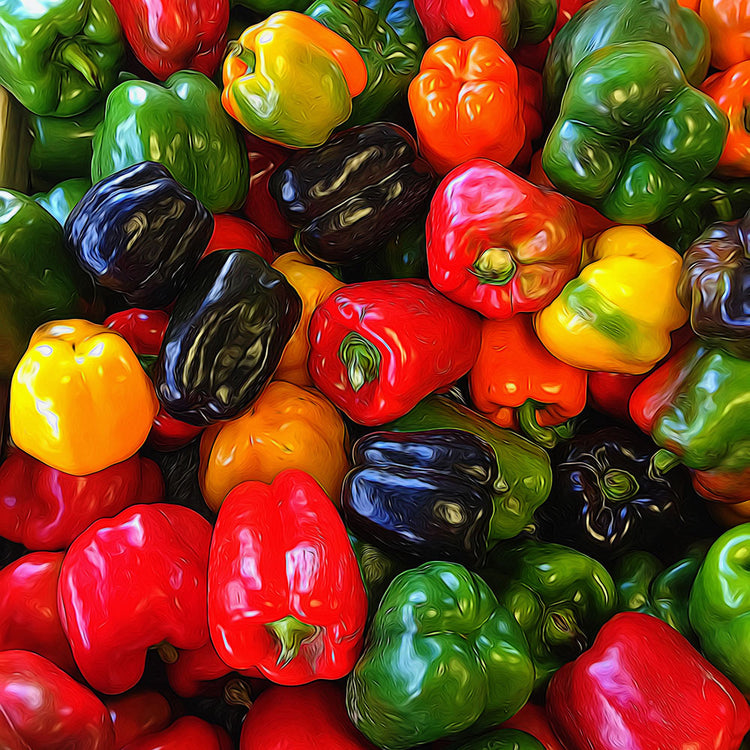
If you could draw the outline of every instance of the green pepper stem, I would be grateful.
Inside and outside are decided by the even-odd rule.
[[[609,499],[615,501],[623,501],[629,499],[634,496],[638,489],[638,484],[636,479],[629,472],[618,469],[610,469],[605,472],[600,483],[600,487],[605,496]]]
[[[543,427],[539,425],[536,414],[539,403],[529,398],[517,411],[519,426],[522,432],[533,441],[545,448],[550,449],[554,448],[560,440],[569,440],[575,433],[575,420],[571,419],[560,425],[552,427]]]
[[[651,458],[648,472],[652,475],[664,475],[681,463],[679,457],[671,451],[664,449],[658,449]]]
[[[277,660],[277,666],[285,666],[297,656],[303,643],[313,637],[317,631],[316,627],[302,622],[290,615],[276,621],[265,624],[266,628],[279,645],[279,654]]]
[[[98,72],[95,66],[77,42],[73,41],[68,41],[62,48],[60,54],[61,60],[79,72],[89,85],[95,88],[101,88]]]
[[[253,706],[252,693],[250,687],[246,681],[239,678],[235,678],[226,683],[223,692],[224,701],[230,705],[244,706],[249,709]]]
[[[155,365],[158,358],[157,355],[149,355],[137,354],[136,356],[139,362],[143,369],[149,377],[152,377]]]
[[[351,332],[343,340],[339,349],[339,358],[346,367],[349,381],[353,390],[357,392],[367,383],[374,381],[378,376],[381,359],[380,353],[374,345],[356,332]]]
[[[482,282],[501,286],[507,284],[512,279],[516,269],[516,264],[510,252],[503,248],[489,248],[482,253],[476,260],[473,265],[473,272]]]

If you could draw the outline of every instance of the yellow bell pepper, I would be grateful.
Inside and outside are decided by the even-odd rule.
[[[12,439],[19,448],[52,467],[70,474],[83,475],[101,470],[132,457],[145,442],[158,409],[158,401],[152,384],[132,350],[123,338],[110,329],[87,321],[74,319],[49,322],[39,327],[32,336],[27,350],[18,364],[11,381],[9,414]]]
[[[616,226],[585,243],[581,273],[567,284],[557,298],[535,317],[536,332],[545,347],[557,358],[576,367],[589,370],[635,374],[646,373],[670,351],[670,332],[686,323],[688,314],[678,299],[677,288],[682,262],[680,255],[639,226]]]
[[[244,481],[253,480],[270,484],[280,471],[291,468],[300,469],[314,477],[334,502],[338,504],[343,478],[349,469],[347,432],[342,419],[335,407],[319,392],[282,381],[272,381],[251,408],[237,419],[211,426],[204,431],[201,441],[199,479],[204,499],[211,509],[218,511],[226,496],[236,485]]]
[[[302,300],[303,309],[300,322],[285,349],[280,363],[274,375],[275,380],[283,380],[304,387],[313,385],[307,366],[310,348],[308,333],[310,319],[317,308],[335,291],[344,285],[328,272],[314,264],[312,260],[297,252],[288,252],[278,257],[272,265],[285,276]]]

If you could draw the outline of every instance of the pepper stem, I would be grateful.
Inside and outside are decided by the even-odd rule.
[[[516,269],[516,264],[510,252],[503,248],[489,248],[482,253],[476,260],[473,265],[473,272],[482,282],[497,285],[505,285],[512,279]]]
[[[162,661],[166,664],[173,664],[177,662],[179,657],[179,652],[173,645],[165,641],[164,641],[154,647]]]
[[[600,486],[602,491],[607,498],[613,501],[623,501],[632,497],[638,491],[638,484],[635,478],[629,472],[618,469],[608,469],[601,479]]]
[[[253,703],[251,690],[249,684],[244,680],[239,678],[235,678],[226,683],[223,693],[224,700],[227,704],[232,705],[244,706],[251,709]]]
[[[573,613],[565,610],[561,611],[551,611],[547,613],[543,626],[543,639],[545,643],[554,648],[561,647],[568,647],[573,651],[581,652],[586,649],[587,641],[585,634],[579,628]]]
[[[290,615],[265,625],[272,637],[279,643],[279,654],[277,660],[277,666],[285,666],[298,655],[300,647],[318,631],[314,626],[302,622]]]
[[[678,456],[669,450],[663,449],[658,449],[651,458],[648,472],[652,475],[664,475],[676,467],[681,462]]]
[[[536,413],[539,405],[534,399],[529,399],[517,409],[517,417],[521,431],[534,442],[547,449],[552,449],[561,441],[569,440],[575,433],[575,420],[571,419],[560,425],[552,427],[543,427],[539,425]]]
[[[339,349],[339,358],[346,367],[349,381],[353,390],[357,392],[367,383],[374,381],[378,376],[381,359],[380,353],[374,345],[356,332],[350,332],[343,340]]]
[[[70,41],[63,46],[60,54],[61,60],[73,68],[94,88],[101,88],[98,72],[95,66],[78,43],[74,41]]]
[[[158,355],[153,355],[135,354],[141,366],[145,372],[149,377],[153,377],[153,373],[156,362],[158,358]]]

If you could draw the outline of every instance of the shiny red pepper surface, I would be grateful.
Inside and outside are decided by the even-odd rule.
[[[272,247],[267,237],[260,229],[250,222],[229,214],[214,214],[214,230],[207,247],[202,256],[203,257],[218,250],[227,249],[245,249],[253,251],[269,263],[273,262],[275,255]]]
[[[161,731],[143,736],[124,746],[121,750],[232,750],[232,740],[223,728],[209,723],[195,716],[183,716],[167,728]]]
[[[569,750],[737,750],[750,725],[750,708],[740,691],[699,653],[675,630],[659,619],[642,613],[628,612],[615,615],[600,631],[592,647],[573,662],[566,663],[554,676],[547,691],[547,711],[552,727]]]
[[[120,748],[144,735],[152,734],[168,727],[173,717],[173,708],[169,701],[160,693],[154,690],[144,689],[131,691],[125,694],[108,698],[105,703],[114,727],[115,733],[116,747]]]
[[[551,728],[544,708],[528,702],[524,707],[511,718],[502,724],[501,728],[516,729],[526,732],[541,742],[546,750],[566,750],[554,734]]]
[[[280,472],[272,484],[245,481],[229,493],[220,509],[213,534],[209,564],[209,622],[212,642],[222,661],[236,669],[257,668],[265,678],[284,685],[298,685],[318,679],[339,679],[350,672],[361,650],[368,604],[358,564],[341,517],[330,499],[312,477],[297,469]]]
[[[64,559],[58,586],[58,602],[62,623],[81,673],[93,688],[106,694],[119,694],[135,686],[143,672],[147,648],[167,642],[177,648],[192,649],[200,647],[208,640],[206,604],[206,574],[211,533],[210,523],[193,511],[181,506],[158,503],[151,505],[135,505],[114,517],[95,522],[71,545]]]

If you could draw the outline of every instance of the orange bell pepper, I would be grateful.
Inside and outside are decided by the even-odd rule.
[[[713,67],[723,70],[739,62],[750,59],[750,3],[746,0],[700,0],[699,14],[709,30],[711,46],[711,63]]]
[[[703,91],[711,97],[729,118],[729,130],[725,146],[715,171],[725,176],[742,177],[750,175],[750,59],[732,65],[727,70],[718,72],[706,79],[701,87]]]
[[[487,37],[474,37],[466,41],[450,37],[441,40],[430,47],[423,57],[419,73],[410,84],[408,95],[409,104],[416,128],[421,152],[437,172],[444,174],[454,167],[472,158],[485,157],[506,166],[510,165],[523,146],[526,133],[523,117],[523,100],[519,93],[519,76],[515,64],[498,43]]]

